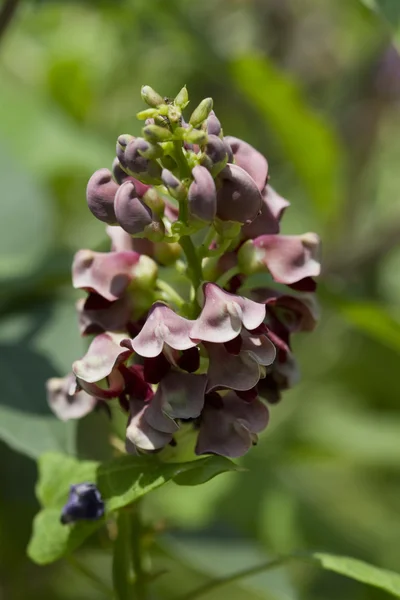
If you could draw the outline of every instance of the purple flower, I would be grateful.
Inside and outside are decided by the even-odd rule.
[[[279,223],[285,209],[289,206],[289,202],[280,196],[271,186],[267,185],[262,192],[262,205],[260,214],[256,217],[252,223],[244,225],[242,228],[242,232],[245,239],[254,238],[266,234],[274,234],[279,233],[280,227]]]
[[[264,156],[249,144],[237,138],[231,136],[227,136],[224,138],[231,146],[236,166],[237,165],[246,171],[254,181],[260,192],[265,189],[268,177],[268,163]]]
[[[100,493],[95,484],[91,483],[79,483],[71,486],[67,502],[63,508],[60,519],[62,524],[66,524],[73,523],[80,520],[97,520],[104,516],[105,509],[105,505]]]
[[[241,331],[243,326],[249,330],[255,329],[262,323],[265,317],[265,306],[246,298],[227,292],[214,283],[207,283],[203,285],[204,301],[204,306],[200,315],[192,327],[190,333],[190,339],[219,343],[227,342],[235,338]]]
[[[248,403],[240,399],[232,391],[222,397],[216,393],[211,402],[207,402],[201,416],[200,427],[196,448],[196,454],[217,454],[233,458],[239,457],[246,453],[257,441],[257,434],[264,430],[268,424],[269,416],[267,407],[258,399]]]
[[[130,320],[132,308],[131,299],[129,295],[125,294],[116,301],[110,301],[95,293],[90,293],[86,298],[82,298],[77,301],[76,306],[78,317],[79,328],[81,335],[87,335],[96,334],[108,331],[116,332],[125,330]]]
[[[112,177],[112,173],[107,169],[103,168],[95,172],[90,179],[87,186],[86,194],[88,206],[93,215],[99,220],[109,224],[116,224],[116,218],[114,210],[114,199],[119,187]]]
[[[190,186],[188,194],[188,201],[189,211],[191,215],[201,220],[209,222],[213,221],[216,215],[217,201],[216,189],[213,177],[205,167],[201,166],[197,166],[193,168],[192,173],[194,180]]]
[[[63,378],[52,378],[47,381],[46,386],[48,403],[51,409],[58,418],[64,421],[72,419],[79,419],[92,411],[95,407],[97,403],[97,399],[91,395],[80,389],[77,385],[75,376],[72,373]]]
[[[137,197],[135,185],[132,182],[128,181],[121,185],[115,198],[115,202],[114,206],[115,210],[116,220],[121,227],[127,232],[132,235],[142,234],[146,228],[152,225],[153,221],[153,216],[151,211],[144,202]]]
[[[261,194],[256,184],[250,175],[243,169],[237,165],[231,164],[227,164],[218,177],[220,186],[217,192],[217,216],[223,221],[235,221],[241,223],[245,223],[252,222],[257,216],[261,210],[262,206],[262,199]]]

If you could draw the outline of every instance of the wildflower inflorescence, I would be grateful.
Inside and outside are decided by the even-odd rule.
[[[196,454],[214,453],[234,457],[245,454],[268,423],[268,403],[277,403],[282,391],[295,383],[299,375],[290,342],[291,333],[313,330],[317,316],[314,277],[320,273],[318,236],[312,232],[297,236],[280,235],[280,220],[289,203],[268,184],[268,161],[248,143],[224,134],[210,98],[203,100],[185,123],[182,112],[189,100],[184,87],[173,101],[165,99],[146,85],[141,96],[150,107],[137,115],[145,124],[141,137],[119,135],[112,171],[102,168],[91,176],[87,188],[87,205],[95,217],[107,224],[107,233],[111,241],[111,251],[106,253],[82,249],[74,257],[72,273],[74,287],[88,294],[76,303],[81,334],[94,336],[85,356],[73,364],[73,375],[48,381],[49,405],[61,419],[80,418],[100,404],[116,399],[127,416],[126,447],[128,452],[157,451],[174,442],[179,429],[190,426],[197,433]]]

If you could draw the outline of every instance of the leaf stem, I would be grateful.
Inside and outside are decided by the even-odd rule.
[[[136,502],[130,515],[131,522],[131,526],[130,530],[131,538],[132,563],[135,575],[134,587],[136,600],[145,600],[148,598],[147,589],[147,583],[148,577],[144,566],[143,547],[143,541],[144,527],[141,519],[140,506],[140,501]]]
[[[203,280],[203,276],[201,262],[199,257],[196,251],[196,249],[190,236],[182,236],[179,242],[185,254],[187,260],[188,268],[187,273],[192,283],[194,290],[194,295],[193,304],[197,311],[198,306],[196,298],[196,294],[197,290],[200,286]]]
[[[275,569],[298,557],[294,556],[283,556],[285,557],[280,557],[266,563],[242,570],[227,576],[212,580],[212,581],[205,584],[187,594],[179,597],[179,600],[195,600],[226,585],[233,583],[245,578],[259,574],[259,573]]]
[[[176,304],[178,308],[182,308],[185,303],[184,299],[166,282],[164,280],[158,279],[156,283],[157,288],[161,290],[161,291],[165,293],[166,300],[170,300]]]
[[[98,575],[85,566],[80,562],[72,555],[66,556],[66,560],[73,569],[77,572],[89,579],[92,583],[97,589],[102,591],[108,598],[115,599],[114,591],[106,585],[98,576]]]

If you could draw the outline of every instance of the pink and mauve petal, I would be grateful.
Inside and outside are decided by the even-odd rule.
[[[297,296],[293,296],[289,294],[284,294],[270,288],[256,288],[251,291],[251,297],[256,301],[266,304],[268,310],[272,310],[278,319],[287,327],[290,332],[305,331],[312,331],[320,317],[320,311],[319,306],[314,294],[310,293],[304,293]]]
[[[132,279],[133,275],[133,269],[141,256],[135,252],[114,252],[106,253],[94,252],[90,250],[80,250],[75,256],[73,261],[72,272],[73,285],[75,289],[83,289],[89,292],[95,292],[110,301],[116,300],[122,296]]]
[[[249,403],[244,402],[238,398],[235,393],[229,392],[224,398],[224,409],[237,419],[241,419],[246,421],[249,430],[253,433],[260,433],[267,427],[269,420],[269,411],[265,404],[261,400],[256,399]]]
[[[113,179],[111,171],[105,168],[103,168],[95,172],[91,177],[87,185],[86,194],[87,202],[89,209],[96,218],[109,224],[116,224],[116,218],[114,208],[114,199],[119,187],[119,186]]]
[[[265,306],[243,297],[227,292],[215,284],[211,283],[207,283],[203,285],[204,299],[204,307],[199,317],[195,322],[191,331],[190,336],[194,339],[216,343],[222,343],[227,342],[235,338],[241,331],[242,325],[248,329],[254,329],[262,323],[265,317]]]
[[[261,192],[265,187],[268,175],[268,163],[265,157],[258,151],[248,143],[232,136],[225,136],[225,141],[227,141],[231,147],[235,160],[235,164],[245,170],[252,178]]]
[[[170,371],[161,381],[155,396],[161,403],[163,412],[171,418],[188,419],[199,417],[204,405],[204,400],[207,377],[206,375],[196,375],[174,371]]]
[[[171,434],[154,429],[148,422],[145,417],[147,411],[149,406],[138,400],[131,400],[130,403],[131,410],[126,433],[127,443],[128,449],[130,444],[137,448],[144,450],[151,451],[163,448],[173,439]]]
[[[217,200],[215,184],[212,176],[208,170],[202,166],[197,166],[193,168],[192,173],[194,180],[191,184],[188,193],[188,203],[189,211],[191,215],[205,221],[212,222],[216,215]]]
[[[228,352],[222,344],[214,344],[205,342],[205,346],[209,357],[208,377],[206,392],[210,392],[214,390],[224,388],[240,390],[244,391],[250,389],[256,385],[260,378],[260,368],[258,362],[251,357],[248,353],[242,352],[238,355],[234,355]]]
[[[122,334],[104,333],[95,337],[91,344],[85,356],[81,359],[74,362],[73,367],[74,374],[80,379],[88,383],[95,383],[100,381],[111,374],[114,367],[128,358],[132,352],[125,347],[120,347],[120,342],[127,337]]]
[[[134,351],[144,357],[151,358],[159,355],[162,351],[165,344],[176,350],[184,350],[198,345],[190,339],[189,334],[194,322],[181,317],[166,305],[160,302],[156,302],[151,308],[145,323],[140,333],[132,340],[131,345]]]
[[[235,221],[243,224],[253,221],[259,213],[262,207],[262,199],[261,194],[254,181],[245,170],[234,164],[227,164],[218,176],[218,180],[220,185],[217,192],[217,216],[224,221]]]
[[[273,216],[279,222],[281,219],[285,210],[290,206],[290,202],[281,196],[269,185],[267,185],[262,192],[263,201],[268,207],[270,212]]]
[[[308,277],[318,276],[321,269],[319,259],[319,248],[320,242],[318,236],[314,233],[308,233],[298,236],[268,235],[260,236],[253,241],[255,247],[259,253],[259,260],[265,264],[275,281],[287,284],[292,284]]]
[[[125,231],[119,226],[106,226],[106,232],[111,240],[111,251],[118,252],[132,251],[152,257],[154,256],[154,243],[144,238],[132,238],[130,234]]]
[[[95,407],[97,403],[97,399],[82,390],[77,389],[76,378],[72,373],[63,378],[51,378],[46,382],[46,386],[48,403],[51,409],[58,418],[64,421],[71,419],[79,419],[92,411]]]
[[[241,352],[247,352],[259,365],[268,366],[272,364],[276,357],[276,350],[274,344],[264,335],[253,335],[245,330],[242,334],[243,342]]]
[[[114,207],[116,219],[121,227],[130,234],[135,235],[142,233],[146,227],[152,223],[152,212],[142,200],[137,197],[137,193],[134,185],[131,181],[127,181],[120,186],[115,198]]]

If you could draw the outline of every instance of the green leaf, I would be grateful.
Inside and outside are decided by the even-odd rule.
[[[126,455],[104,463],[89,461],[80,462],[72,457],[49,452],[39,459],[39,480],[36,493],[44,508],[35,518],[32,537],[28,549],[28,553],[32,560],[40,564],[46,564],[54,561],[77,548],[89,535],[104,524],[105,518],[93,523],[79,522],[72,526],[62,526],[59,521],[61,509],[67,499],[69,488],[72,484],[87,481],[96,483],[106,504],[106,517],[111,513],[128,505],[154,489],[190,471],[200,471],[196,481],[202,482],[220,473],[237,469],[235,464],[226,459],[223,467],[219,457],[210,456],[194,461],[183,463],[163,463],[153,457],[134,457]],[[189,485],[196,480],[195,474]]]
[[[340,146],[333,129],[326,121],[308,106],[302,92],[291,78],[279,70],[265,57],[246,56],[233,61],[231,65],[232,74],[237,86],[252,103],[264,118],[266,126],[274,133],[283,151],[296,169],[299,178],[313,201],[320,216],[326,219],[337,211],[340,205]]]
[[[174,477],[174,482],[180,485],[191,486],[202,484],[207,482],[222,473],[234,470],[244,470],[227,458],[220,456],[210,456],[196,461],[198,464],[196,468],[184,472]]]
[[[391,315],[386,307],[370,302],[344,303],[338,306],[340,313],[353,325],[377,341],[398,352],[400,351],[400,322]]]
[[[384,569],[376,567],[358,559],[321,553],[314,553],[311,557],[324,569],[332,571],[368,585],[379,588],[397,597],[400,597],[400,574]]]

